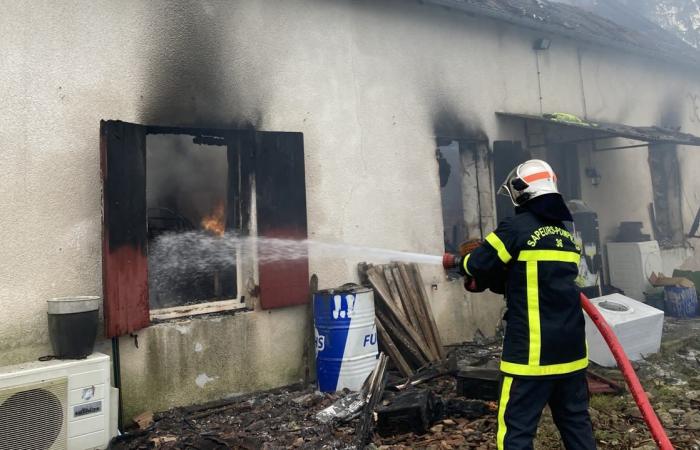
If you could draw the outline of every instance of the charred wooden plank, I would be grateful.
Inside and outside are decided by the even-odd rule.
[[[414,305],[407,291],[399,270],[397,266],[393,265],[392,264],[391,271],[397,283],[397,287],[399,291],[400,297],[408,318],[415,329],[420,331],[420,322]]]
[[[402,304],[400,295],[398,290],[397,283],[391,271],[390,267],[384,265],[383,272],[392,297],[393,302],[406,314],[406,310],[404,308]]]
[[[427,344],[428,344],[433,355],[432,362],[441,359],[436,340],[432,331],[425,305],[419,295],[415,280],[413,274],[409,274],[408,268],[403,264],[399,264],[398,269],[410,302],[413,304],[419,324],[419,329]]]
[[[380,353],[377,363],[371,377],[365,406],[359,420],[356,437],[357,437],[356,446],[358,450],[364,449],[369,437],[370,432],[373,424],[373,413],[383,394],[387,379],[386,369],[388,360],[386,354]]]
[[[413,376],[413,371],[408,363],[399,350],[382,324],[381,320],[378,320],[376,324],[380,343],[403,376],[408,377]]]
[[[430,360],[432,356],[428,350],[427,345],[422,337],[410,324],[407,319],[399,309],[391,302],[386,299],[391,297],[388,292],[388,288],[384,279],[376,267],[373,267],[367,270],[368,277],[375,290],[379,295],[378,300],[379,307],[384,307],[388,315],[410,338],[424,356],[426,361]]]
[[[427,314],[430,325],[431,331],[437,344],[437,348],[440,359],[445,359],[446,355],[435,319],[430,304],[430,300],[426,291],[420,271],[418,267],[415,263],[411,263],[410,266],[411,267],[418,291]]]
[[[412,361],[414,362],[414,367],[419,367],[425,365],[428,361],[420,348],[420,344],[416,344],[403,327],[395,325],[391,326],[392,321],[385,313],[382,309],[378,309],[375,313],[387,331],[389,330],[393,340],[398,347],[404,350],[403,354],[406,357],[410,356]]]

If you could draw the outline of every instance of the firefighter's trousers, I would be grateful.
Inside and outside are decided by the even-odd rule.
[[[596,448],[590,417],[588,411],[588,391],[585,370],[574,374],[556,378],[526,377],[513,377],[504,375],[501,384],[498,417],[497,443],[499,450],[518,450],[533,449],[533,442],[543,408],[548,404],[555,423],[561,435],[562,440],[567,450],[590,450]]]

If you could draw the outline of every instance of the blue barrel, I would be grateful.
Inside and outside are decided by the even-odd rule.
[[[334,392],[347,388],[353,391],[359,391],[366,378],[375,367],[378,353],[373,290],[358,286],[322,291],[315,294],[313,299],[315,332],[317,377],[319,390],[323,392]]]
[[[671,316],[684,318],[697,316],[698,302],[697,293],[695,287],[667,286],[664,288],[665,306],[665,313]]]

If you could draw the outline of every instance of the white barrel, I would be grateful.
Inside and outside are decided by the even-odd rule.
[[[357,286],[343,287],[337,289],[322,291],[314,294],[314,310],[317,378],[320,391],[333,392],[347,388],[354,391],[359,390],[367,376],[371,373],[375,366],[378,352],[374,304],[374,293],[372,289]]]

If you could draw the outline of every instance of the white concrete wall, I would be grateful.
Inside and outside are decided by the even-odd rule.
[[[137,0],[126,2],[5,2],[0,20],[0,83],[3,107],[0,111],[0,225],[0,350],[2,363],[33,358],[48,352],[44,300],[54,296],[101,293],[100,198],[98,135],[99,119],[115,119],[148,124],[233,127],[249,121],[266,130],[303,132],[305,141],[309,235],[315,239],[440,255],[442,251],[442,227],[434,135],[481,131],[491,140],[524,140],[520,123],[498,120],[493,111],[538,112],[564,111],[588,117],[644,125],[657,123],[668,108],[679,111],[683,129],[700,135],[700,119],[692,120],[688,95],[700,94],[697,74],[609,50],[583,48],[580,67],[575,43],[554,36],[550,50],[539,55],[543,102],[539,103],[536,62],[530,43],[539,34],[433,7],[398,0],[349,2],[312,0],[167,2]],[[253,312],[213,319],[193,319],[184,333],[181,323],[160,324],[139,332],[139,349],[130,338],[122,338],[122,365],[127,413],[207,400],[232,393],[294,382],[304,377],[303,353],[308,314],[305,306],[270,312]],[[600,214],[603,237],[621,220],[644,219],[652,190],[637,179],[649,180],[645,150],[626,150],[590,156],[604,178],[596,189],[584,182],[583,196]],[[425,267],[422,274],[431,288],[437,320],[447,343],[468,339],[477,328],[492,333],[503,304],[496,296],[467,296],[458,282],[447,282],[440,267]],[[311,272],[318,274],[321,288],[356,280],[356,259],[323,260],[311,254]],[[688,225],[698,205],[699,182],[692,175],[700,160],[694,148],[681,150]],[[195,381],[201,373],[213,380],[200,387]]]

